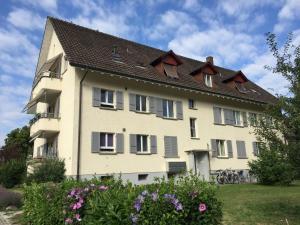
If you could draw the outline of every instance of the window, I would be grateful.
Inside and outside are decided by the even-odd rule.
[[[245,87],[243,83],[239,82],[235,82],[236,87],[239,92],[243,93],[247,93],[248,91]]]
[[[145,96],[140,95],[136,95],[136,111],[145,112],[147,111],[147,97]]]
[[[173,101],[169,100],[163,100],[163,116],[169,118],[174,118],[174,112]]]
[[[241,113],[238,111],[233,111],[234,123],[234,125],[240,126],[241,124]]]
[[[100,151],[109,152],[110,152],[114,151],[114,147],[113,140],[114,134],[112,133],[100,133]]]
[[[254,146],[255,144],[254,149],[254,155],[257,156],[259,155],[261,146],[261,142],[254,142]]]
[[[196,128],[196,119],[194,118],[190,118],[190,128],[191,136],[192,138],[196,138],[197,137]]]
[[[149,151],[148,144],[148,136],[146,135],[136,135],[137,141],[137,152],[140,153],[147,153]]]
[[[138,174],[138,181],[142,181],[147,179],[148,175],[149,174]]]
[[[225,141],[223,140],[216,140],[217,145],[217,149],[218,157],[226,157],[227,155],[226,149],[225,146]]]
[[[256,113],[249,113],[250,123],[251,126],[257,126],[258,124],[258,118]]]
[[[207,74],[205,76],[205,85],[209,87],[212,87],[212,76]]]
[[[195,103],[193,99],[189,99],[188,102],[189,108],[191,109],[195,109]]]
[[[114,92],[113,91],[101,89],[101,106],[106,107],[114,108],[112,107],[114,107],[113,100],[113,96]]]

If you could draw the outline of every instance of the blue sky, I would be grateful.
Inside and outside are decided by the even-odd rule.
[[[31,117],[20,112],[28,100],[43,33],[44,26],[47,15],[64,19],[88,27],[166,50],[171,49],[176,53],[203,61],[208,54],[213,56],[217,65],[243,71],[249,78],[273,93],[286,93],[286,82],[282,77],[273,75],[270,71],[264,69],[264,65],[271,65],[275,62],[266,45],[264,34],[269,31],[276,33],[280,43],[284,41],[288,32],[293,32],[296,44],[300,44],[300,0],[248,0],[214,0],[210,1],[198,0],[150,0],[146,1],[140,0],[122,1],[106,0],[74,0],[70,1],[56,0],[0,0],[0,103],[0,146],[4,141],[5,135],[12,129],[25,125]]]

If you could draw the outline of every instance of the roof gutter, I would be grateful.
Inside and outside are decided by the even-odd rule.
[[[150,79],[138,77],[136,76],[124,73],[117,72],[109,70],[96,68],[88,66],[84,66],[80,64],[76,63],[71,63],[70,61],[70,65],[76,67],[93,70],[96,71],[113,74],[124,77],[129,77],[129,78],[141,80],[150,82],[155,83],[172,86],[179,88],[196,91],[197,92],[201,92],[207,94],[222,96],[224,96],[231,99],[235,99],[247,102],[250,102],[261,105],[265,105],[269,103],[257,101],[253,100],[240,98],[238,97],[234,97],[229,95],[216,93],[208,91],[199,90],[195,88],[188,88],[180,85],[172,84],[161,81],[154,81]]]
[[[81,80],[80,81],[79,99],[79,108],[78,125],[78,144],[77,161],[77,171],[76,176],[77,182],[80,178],[80,170],[81,152],[81,136],[82,118],[82,86],[83,82],[87,75],[89,71],[90,70],[86,70],[86,71]]]

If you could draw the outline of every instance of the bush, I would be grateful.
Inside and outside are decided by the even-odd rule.
[[[280,154],[275,151],[273,151],[266,149],[262,149],[259,156],[257,160],[250,162],[249,161],[250,173],[257,177],[259,183],[270,185],[279,184],[283,185],[287,185],[291,183],[295,178],[295,171],[294,169],[287,159],[286,159]]]
[[[14,187],[14,186],[22,183],[26,174],[26,162],[23,160],[10,160],[0,165],[0,184],[7,188],[11,188]]]
[[[13,206],[20,207],[22,203],[22,198],[21,194],[14,192],[8,190],[0,186],[0,209],[2,208],[6,208],[8,206]]]
[[[165,225],[170,224],[174,225],[185,224],[217,225],[221,224],[222,213],[220,201],[216,197],[216,186],[202,181],[197,176],[182,177],[177,180],[157,180],[154,184],[141,186],[134,186],[130,183],[123,184],[121,180],[114,180],[102,181],[95,179],[88,181],[77,182],[73,180],[67,180],[59,184],[34,184],[25,187],[24,202],[23,210],[25,223],[46,225],[55,224],[85,224],[89,225],[96,224],[158,224]]]
[[[59,159],[49,158],[50,159],[45,159],[38,165],[34,168],[33,174],[29,175],[27,179],[28,182],[44,183],[49,182],[53,182],[57,183],[63,181],[65,178],[65,165],[64,161]]]

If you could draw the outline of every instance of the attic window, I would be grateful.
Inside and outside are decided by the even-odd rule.
[[[177,72],[177,66],[164,63],[163,64],[164,72],[166,75],[167,76],[171,78],[179,78]]]
[[[116,45],[114,45],[112,49],[112,58],[115,62],[116,61],[120,62],[121,61],[121,57],[118,51],[118,49]]]
[[[212,75],[205,74],[205,85],[208,87],[212,87]]]
[[[248,93],[248,91],[244,85],[243,83],[235,81],[235,84],[238,91],[242,93]]]

